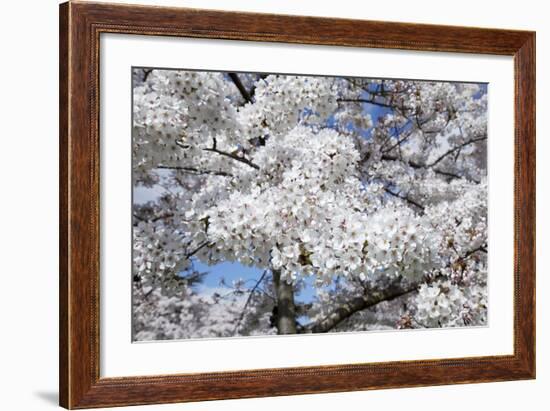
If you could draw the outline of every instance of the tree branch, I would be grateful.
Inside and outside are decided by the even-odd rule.
[[[384,190],[389,194],[393,196],[401,199],[423,210],[425,209],[425,207],[419,203],[412,199],[407,196],[403,196],[398,193],[396,193],[391,190],[387,187],[384,187]]]
[[[340,102],[361,103],[365,103],[374,105],[382,107],[394,109],[395,107],[389,104],[384,103],[376,101],[373,99],[363,99],[359,98],[357,99],[341,98],[336,100],[338,101],[336,102]]]
[[[221,171],[205,170],[201,170],[193,167],[173,166],[166,166],[160,165],[155,168],[161,169],[165,169],[183,171],[198,175],[205,174],[215,175],[228,177],[232,177],[232,174],[225,172]]]
[[[246,89],[240,79],[236,73],[231,72],[227,74],[231,79],[239,91],[242,96],[246,101],[246,102],[251,103],[253,102],[252,96],[250,94]]]
[[[401,146],[402,144],[403,143],[409,139],[412,134],[411,132],[410,132],[405,135],[405,136],[401,138],[391,146],[388,148],[379,150],[383,153],[387,153],[391,152],[394,148]]]
[[[395,156],[383,154],[380,160],[391,161],[402,161],[406,164],[413,168],[418,169],[425,169],[432,168],[427,165],[423,164],[410,160],[403,160]],[[431,169],[437,174],[452,178],[467,178],[467,177],[463,176],[447,171],[435,168]],[[471,182],[472,181],[479,184],[481,182],[472,178],[468,178]]]
[[[152,73],[153,69],[143,69],[143,82],[146,82],[150,74]]]
[[[340,323],[358,312],[376,305],[383,301],[390,301],[416,291],[419,284],[413,284],[403,289],[399,281],[387,288],[371,292],[367,295],[356,297],[343,304],[321,320],[309,326],[306,326],[303,333],[323,333],[328,332]]]
[[[487,139],[487,135],[484,135],[484,136],[476,138],[471,139],[459,145],[454,147],[446,152],[440,156],[434,161],[426,165],[426,167],[430,168],[436,165],[441,161],[447,156],[452,153],[463,148],[463,147],[467,146],[476,142],[482,141]]]
[[[358,312],[374,306],[384,301],[390,301],[400,297],[417,291],[421,283],[414,283],[403,287],[401,281],[396,281],[387,288],[367,291],[368,294],[356,297],[343,304],[321,320],[305,327],[301,332],[308,333],[321,333],[328,332],[345,320],[349,318],[354,314]],[[482,245],[465,253],[459,260],[464,261],[477,252],[487,253],[486,245]]]
[[[243,163],[257,170],[260,170],[260,167],[256,164],[249,160],[244,157],[241,157],[235,154],[226,152],[218,149],[215,146],[211,148],[204,148],[203,150],[216,153],[220,155],[225,156],[232,159]]]
[[[263,274],[261,276],[250,291],[247,299],[243,307],[242,311],[238,320],[235,326],[234,331],[233,333],[236,334],[244,317],[247,308],[251,300],[252,296],[255,291],[259,286],[265,277],[267,273],[267,270],[264,270]]]
[[[147,222],[155,222],[160,220],[169,218],[174,217],[174,214],[172,213],[168,213],[161,215],[153,217],[149,219],[146,218],[138,215],[139,214],[133,213],[133,217],[140,221]]]
[[[212,246],[213,244],[206,241],[204,242],[198,246],[193,250],[189,252],[185,255],[187,257],[185,258],[190,258],[202,249],[207,246]]]
[[[468,258],[473,254],[479,251],[480,252],[487,253],[486,245],[480,245],[480,246],[474,249],[467,252],[461,257],[458,259],[462,261],[467,259]]]

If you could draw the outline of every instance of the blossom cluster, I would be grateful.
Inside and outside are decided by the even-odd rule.
[[[238,118],[247,139],[264,138],[290,131],[296,124],[306,121],[310,123],[321,123],[329,117],[336,109],[335,86],[330,78],[294,76],[268,75],[266,78],[259,80],[255,86],[254,102],[246,105],[239,111]]]
[[[419,289],[418,294],[414,300],[416,307],[415,320],[416,324],[424,328],[444,327],[461,326],[475,324],[479,325],[486,324],[487,318],[487,298],[485,288],[477,285],[466,287],[462,287],[447,280],[438,282],[431,284],[422,284]]]

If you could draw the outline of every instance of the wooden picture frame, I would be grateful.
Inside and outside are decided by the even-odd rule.
[[[314,393],[527,379],[535,378],[535,32],[321,18],[198,10],[192,9],[68,2],[60,7],[60,405],[69,409]],[[515,85],[514,276],[514,355],[451,359],[375,363],[169,375],[149,377],[99,378],[99,298],[99,55],[101,33],[124,33],[128,34],[279,42],[445,52],[478,53],[510,56],[514,58]]]

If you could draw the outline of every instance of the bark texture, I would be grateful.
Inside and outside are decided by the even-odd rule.
[[[280,271],[276,270],[273,270],[273,280],[277,302],[277,316],[276,323],[278,334],[296,334],[297,331],[296,326],[296,309],[294,301],[294,292],[293,285],[288,283],[284,280],[281,279]]]
[[[415,284],[403,287],[398,281],[387,288],[379,290],[373,290],[366,295],[357,297],[343,304],[320,321],[306,328],[303,332],[308,333],[322,333],[330,331],[339,324],[358,312],[373,306],[383,301],[390,301],[394,299],[416,291],[419,285]]]

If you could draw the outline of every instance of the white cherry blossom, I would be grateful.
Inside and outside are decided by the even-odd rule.
[[[143,69],[133,70],[133,181],[136,188],[161,190],[163,194],[144,204],[134,204],[133,253],[135,340],[357,330],[485,325],[487,320],[487,180],[486,176],[487,94],[485,85],[443,82]],[[243,278],[208,294],[196,290],[205,275],[194,268],[198,261],[209,266],[228,261],[262,270],[261,282]],[[283,292],[298,297],[305,286],[317,286],[315,296],[310,302],[293,301],[295,327],[285,331],[278,324]],[[354,308],[348,314],[342,307]]]

